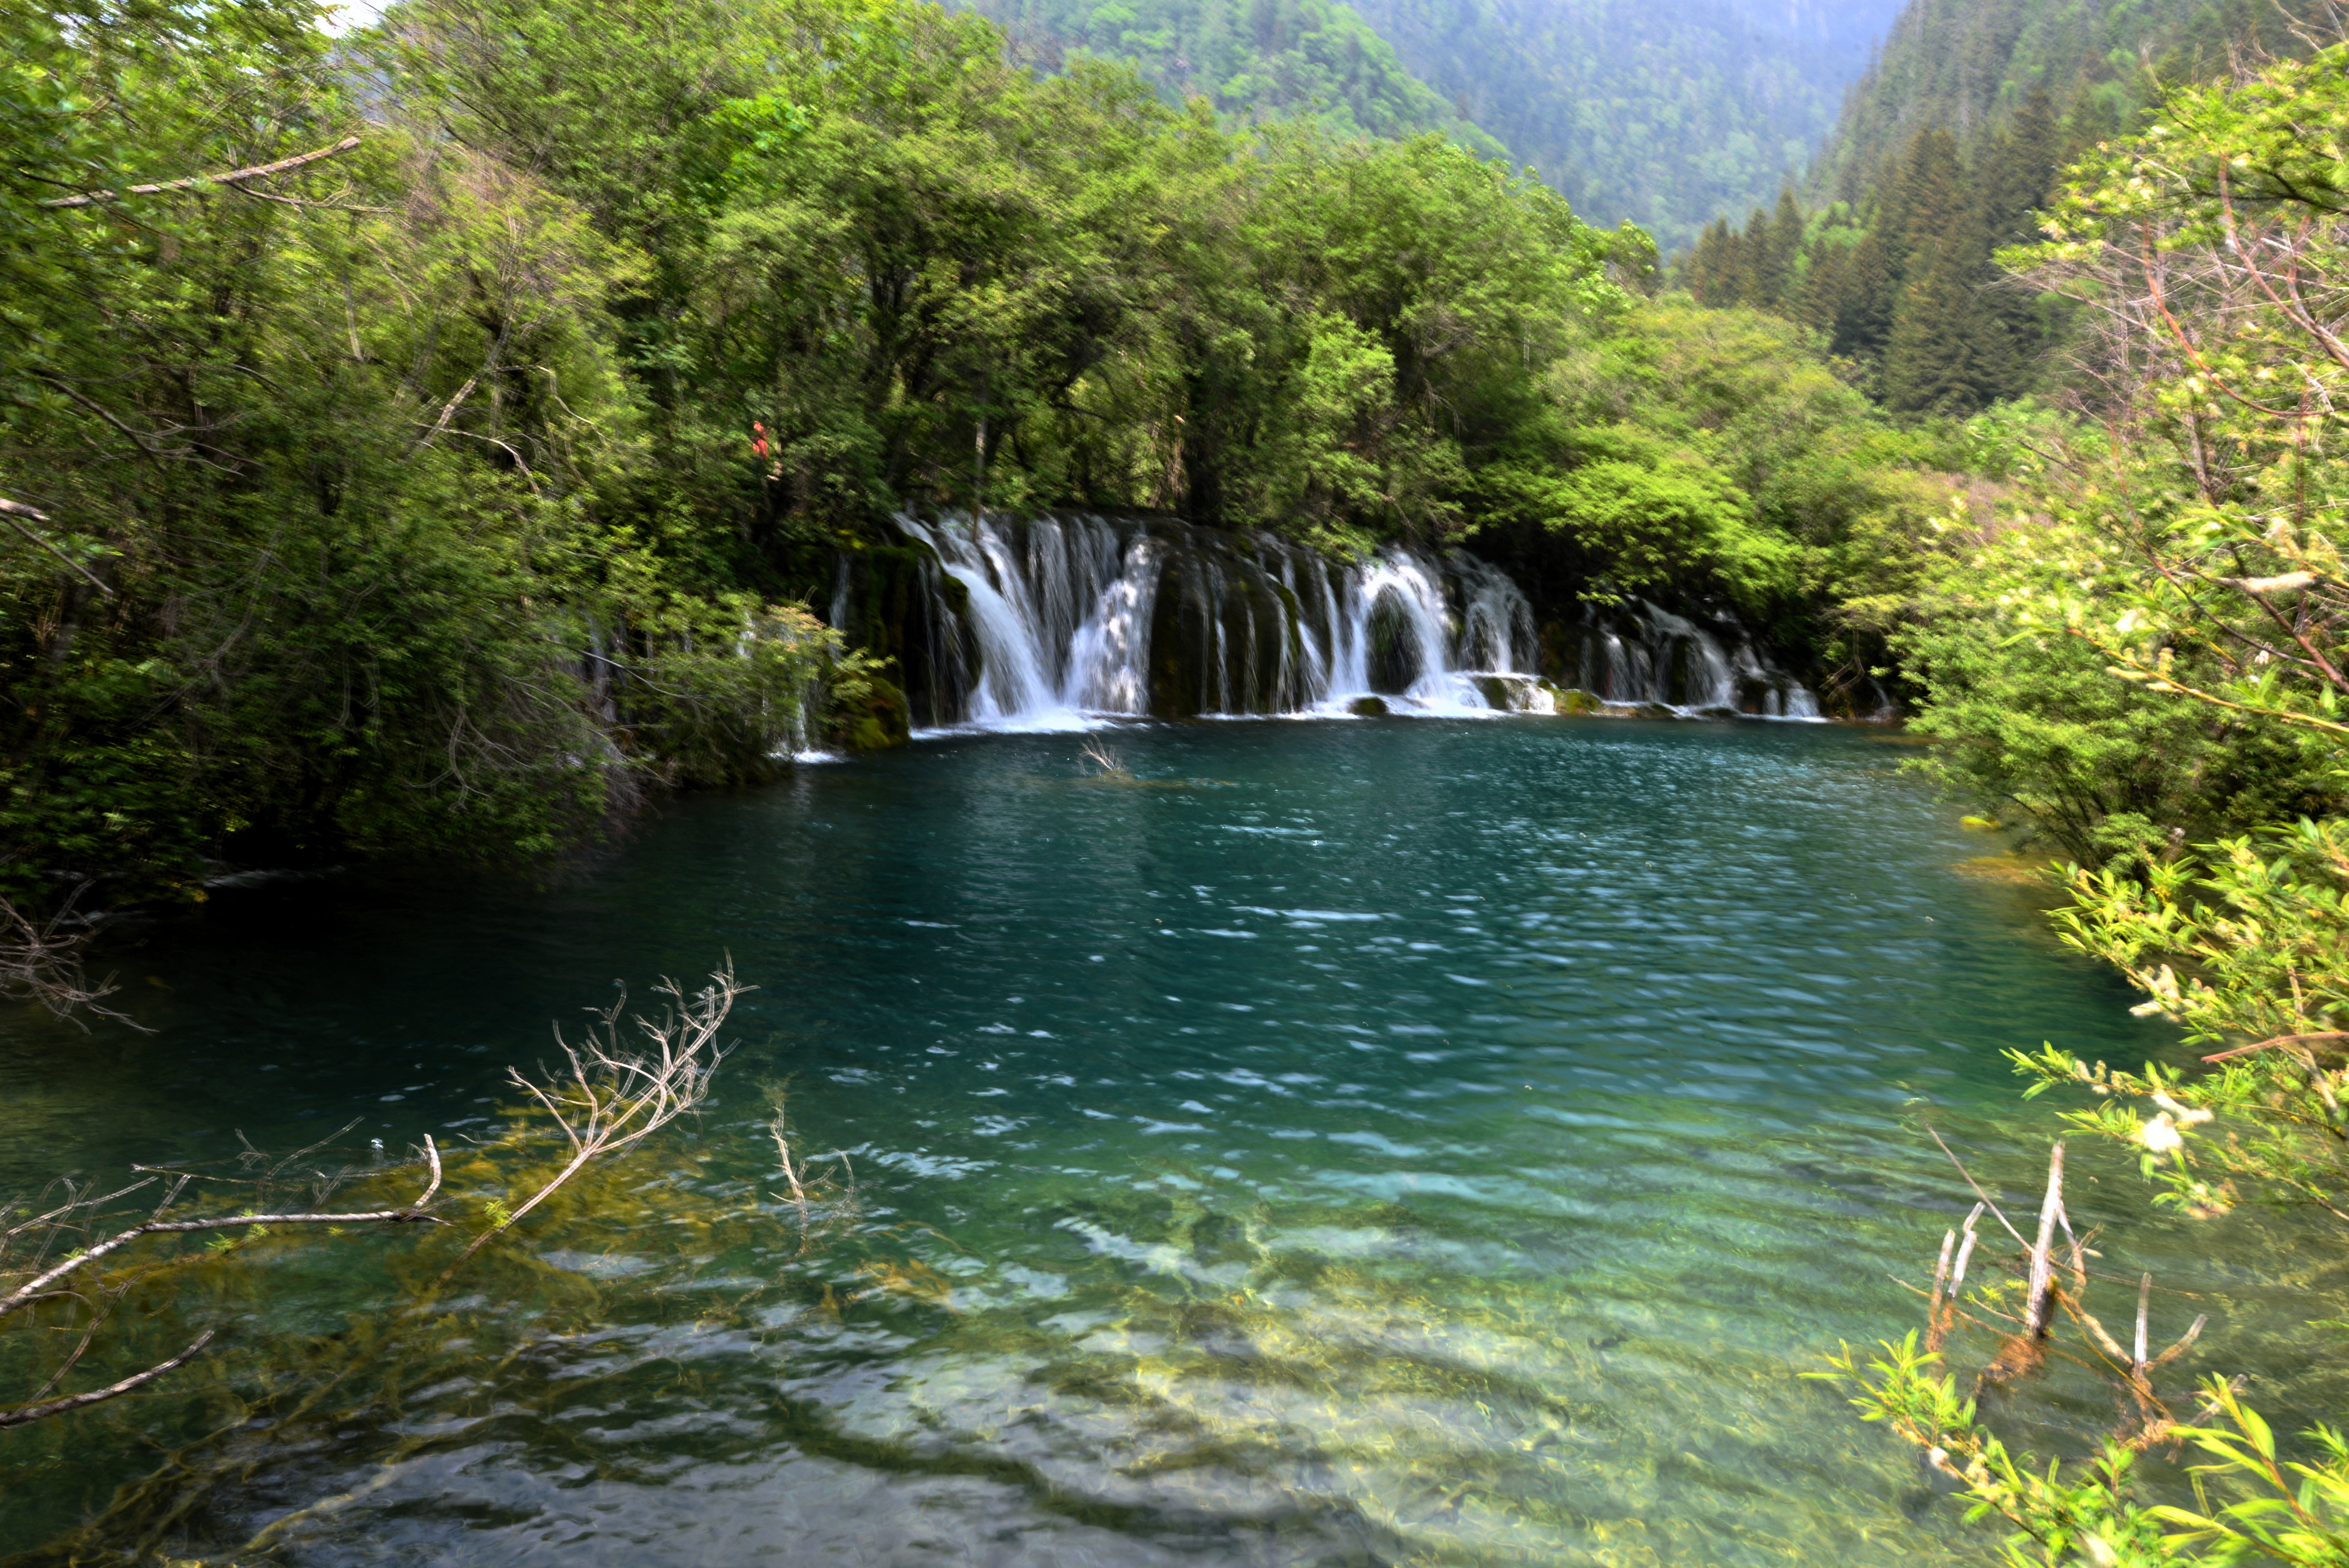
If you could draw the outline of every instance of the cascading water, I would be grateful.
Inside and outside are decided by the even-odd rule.
[[[1454,715],[1555,711],[1556,690],[1539,671],[1609,703],[1816,718],[1816,700],[1725,618],[1711,627],[1650,605],[1540,632],[1527,597],[1502,569],[1469,554],[1388,550],[1360,564],[1342,564],[1288,541],[1157,521],[1059,518],[899,520],[924,553],[923,639],[904,648],[920,714],[930,725],[1032,729],[1081,727],[1102,717],[1350,713],[1374,696],[1392,713]],[[845,572],[834,596],[836,625],[851,600]]]

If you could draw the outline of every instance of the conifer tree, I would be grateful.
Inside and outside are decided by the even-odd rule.
[[[1771,226],[1769,212],[1758,206],[1753,210],[1738,245],[1739,274],[1735,302],[1764,309],[1777,303],[1772,284],[1783,284],[1783,279],[1773,275],[1770,264]]]
[[[1976,212],[1969,212],[1936,245],[1918,248],[1909,260],[1910,280],[1902,287],[1885,351],[1882,387],[1885,404],[1901,412],[1970,414],[2011,393],[2019,378],[2008,325],[1992,294],[1987,240]]]
[[[1809,251],[1803,258],[1803,273],[1794,298],[1792,314],[1798,322],[1831,343],[1836,336],[1843,308],[1851,252],[1850,248],[1827,242]]]
[[[1890,333],[1899,284],[1885,242],[1883,225],[1879,221],[1853,249],[1843,269],[1844,278],[1830,352],[1872,366],[1879,361]]]
[[[1754,251],[1752,304],[1763,308],[1775,308],[1792,303],[1790,295],[1795,277],[1795,263],[1804,233],[1803,220],[1790,185],[1782,187],[1779,198]]]
[[[1906,282],[1910,257],[1920,253],[1928,256],[1956,230],[1967,207],[1964,170],[1953,138],[1947,129],[1937,126],[1921,130],[1912,141],[1891,195],[1897,199],[1897,223],[1887,222],[1893,263]]]
[[[2062,160],[2063,133],[2049,96],[2044,88],[2032,91],[2009,128],[1993,140],[1981,176],[1989,208],[1985,214],[1992,247],[2038,239],[2034,212],[2047,201]]]
[[[1737,241],[1725,218],[1717,219],[1705,228],[1683,271],[1683,283],[1702,304],[1719,306],[1734,303],[1736,260],[1734,253]]]

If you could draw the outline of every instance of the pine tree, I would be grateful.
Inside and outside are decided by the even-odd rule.
[[[2025,242],[2038,237],[2033,213],[2046,204],[2063,158],[2063,131],[2044,88],[2032,91],[2007,130],[1994,140],[1994,150],[1984,160],[1983,181],[1989,207],[1985,214],[1993,247]]]
[[[1833,243],[1821,243],[1804,253],[1801,278],[1794,293],[1792,314],[1796,321],[1832,344],[1843,309],[1851,249]]]
[[[1775,210],[1764,225],[1754,254],[1750,303],[1764,309],[1775,309],[1791,303],[1790,291],[1794,280],[1795,258],[1803,239],[1804,222],[1790,185],[1783,186]]]
[[[1852,250],[1844,267],[1844,279],[1830,351],[1872,366],[1879,362],[1889,336],[1899,284],[1883,241],[1883,226],[1880,222],[1870,229]]]
[[[1765,209],[1754,207],[1738,245],[1740,270],[1737,291],[1733,302],[1764,308],[1775,301],[1764,293],[1769,282],[1770,217]]]
[[[1982,254],[1974,265],[1980,307],[1996,319],[2006,370],[1992,396],[2006,398],[2022,394],[2034,381],[2044,345],[2032,295],[2004,277],[1991,257],[1997,248],[2036,238],[2036,211],[2046,202],[2057,171],[2062,133],[2046,92],[2034,90],[2018,112],[2013,124],[1982,147],[1972,181],[1977,197],[1973,224]]]
[[[1736,251],[1738,242],[1725,218],[1718,219],[1705,229],[1683,269],[1683,283],[1702,304],[1719,306],[1735,303],[1739,267]]]
[[[1893,263],[1907,281],[1909,257],[1919,253],[1930,257],[1959,225],[1967,207],[1965,172],[1952,135],[1938,125],[1920,131],[1913,140],[1897,181],[1899,227],[1888,234]]]
[[[1887,405],[1899,412],[1968,415],[2011,393],[2020,377],[2008,325],[1988,291],[1987,242],[1978,222],[1971,213],[1938,244],[1911,255],[1911,281],[1902,287],[1884,353],[1881,393]]]

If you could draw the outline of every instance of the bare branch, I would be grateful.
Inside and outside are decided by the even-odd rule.
[[[2052,1146],[2046,1191],[2043,1202],[2036,1240],[2030,1253],[2030,1269],[2024,1321],[2026,1333],[2044,1337],[2052,1323],[2054,1290],[2052,1253],[2053,1235],[2060,1212],[2064,1146],[2059,1141]]]
[[[148,1235],[188,1233],[268,1225],[446,1222],[413,1207],[362,1212],[325,1212],[249,1213],[177,1222],[150,1221],[128,1229],[78,1253],[0,1298],[0,1316],[5,1316],[28,1304],[34,1295],[65,1276]]]
[[[705,1101],[712,1077],[727,1053],[717,1040],[735,998],[751,988],[737,983],[730,962],[710,975],[712,984],[688,998],[673,981],[664,981],[656,992],[672,999],[657,1019],[637,1016],[633,1021],[644,1043],[634,1047],[622,1045],[617,1026],[626,998],[599,1013],[597,1025],[580,1047],[556,1037],[569,1068],[541,1086],[513,1069],[510,1078],[545,1108],[570,1140],[572,1157],[536,1193],[477,1236],[441,1277],[443,1281],[577,1175],[593,1159],[624,1150]]]
[[[2349,1040],[2349,1031],[2319,1031],[2308,1033],[2280,1036],[2242,1047],[2205,1056],[2201,1059],[2207,1063],[2214,1063],[2271,1049],[2296,1045]]]
[[[144,196],[266,177],[343,153],[360,145],[363,139],[355,134],[332,146],[276,161],[216,174],[197,175],[175,181],[130,187],[121,191],[98,191],[71,197],[46,200],[38,204],[49,208],[77,208],[117,201],[130,196]]]
[[[102,1005],[102,999],[119,989],[109,977],[92,984],[84,974],[82,952],[96,934],[89,926],[67,933],[60,929],[71,916],[84,882],[46,923],[36,923],[0,896],[0,999],[37,1002],[59,1018],[80,1023],[76,1013],[85,1010],[149,1032],[124,1014]]]
[[[217,1329],[206,1329],[187,1348],[167,1360],[106,1387],[37,1405],[0,1412],[0,1428],[21,1426],[52,1416],[114,1398],[149,1384],[191,1360],[204,1349],[216,1336]]]
[[[51,553],[109,596],[114,596],[114,589],[69,555],[59,546],[27,525],[26,520],[45,523],[50,520],[37,509],[0,497],[0,519],[5,519],[13,529],[29,541]]]

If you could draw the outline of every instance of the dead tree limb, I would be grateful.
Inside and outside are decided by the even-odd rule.
[[[2024,1318],[2025,1332],[2034,1337],[2044,1338],[2053,1322],[2055,1293],[2052,1251],[2054,1233],[2062,1212],[2062,1188],[2064,1163],[2064,1146],[2060,1141],[2052,1145],[2048,1178],[2038,1224],[2036,1240],[2031,1252]]]
[[[184,1349],[172,1357],[107,1387],[45,1403],[0,1411],[0,1428],[16,1427],[119,1397],[148,1384],[180,1367],[202,1352],[217,1335],[216,1329],[207,1329]]]
[[[441,1276],[443,1283],[486,1245],[552,1196],[597,1157],[626,1149],[705,1101],[712,1077],[727,1052],[717,1040],[735,998],[751,988],[737,983],[730,963],[710,975],[712,984],[688,998],[674,981],[664,981],[656,992],[672,999],[657,1019],[638,1016],[633,1020],[644,1044],[633,1048],[621,1043],[618,1024],[626,998],[599,1013],[598,1022],[583,1046],[574,1046],[556,1034],[566,1065],[543,1085],[512,1068],[509,1078],[549,1113],[570,1144],[571,1159],[530,1198],[478,1236]]]
[[[363,139],[355,134],[332,146],[273,162],[215,174],[196,175],[175,181],[132,186],[119,191],[109,190],[43,201],[38,205],[57,209],[78,208],[121,200],[127,197],[160,194],[212,185],[225,184],[276,174],[346,152],[360,145]]]
[[[0,896],[0,1000],[37,1002],[59,1018],[80,1023],[75,1015],[83,1009],[146,1031],[128,1016],[102,1005],[102,999],[119,989],[109,977],[91,983],[83,970],[82,952],[95,934],[89,927],[68,933],[61,931],[87,883],[83,883],[46,922],[36,922]]]
[[[5,519],[15,531],[32,542],[52,554],[109,596],[113,596],[115,591],[53,542],[28,526],[26,520],[36,522],[47,522],[50,521],[45,514],[33,507],[0,497],[0,519]]]
[[[364,1212],[326,1212],[249,1213],[185,1221],[149,1220],[79,1252],[0,1297],[0,1316],[5,1316],[37,1300],[50,1286],[97,1260],[150,1235],[188,1233],[267,1225],[443,1222],[425,1210],[440,1185],[441,1167],[437,1148],[429,1133],[423,1141],[431,1178],[415,1203],[398,1208]]]

